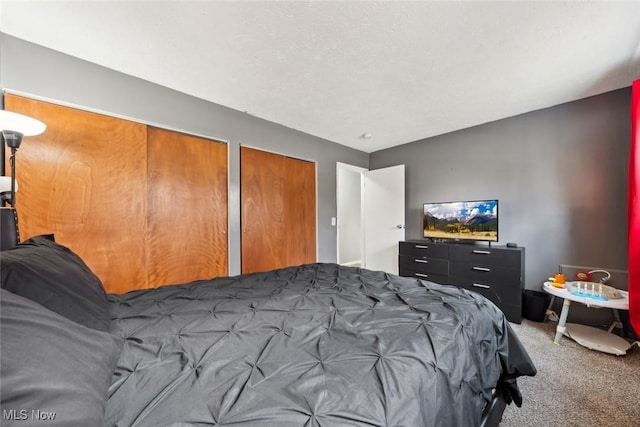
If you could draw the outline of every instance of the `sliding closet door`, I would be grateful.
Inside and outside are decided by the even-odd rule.
[[[16,172],[19,189],[16,198],[21,238],[25,239],[38,234],[54,233],[57,241],[77,252],[111,292],[116,292],[122,287],[146,287],[146,255],[145,240],[146,218],[146,126],[142,124],[6,94],[5,109],[21,113],[43,121],[48,127],[40,136],[25,137],[16,155]]]
[[[315,167],[314,163],[249,148],[241,146],[241,227],[242,273],[261,271],[316,261],[316,214]]]
[[[15,96],[5,95],[5,107],[9,110],[25,114],[43,121],[48,127],[42,135],[25,138],[17,154],[16,168],[19,187],[17,202],[21,239],[25,239],[37,234],[54,233],[57,241],[78,253],[101,280],[109,293],[121,293],[132,290],[227,275],[227,144],[150,127],[143,124]]]
[[[287,265],[295,265],[316,262],[316,200],[315,163],[286,157],[285,162],[285,195],[284,200],[286,224],[286,252],[285,257]]]
[[[182,283],[193,280],[227,275],[227,144],[156,128],[148,127],[148,230],[147,234],[150,286],[174,283]]]
[[[284,210],[284,177],[282,173],[285,167],[285,157],[257,150],[241,147],[241,270],[243,274],[258,271],[265,271],[282,266],[287,262],[283,252],[286,228]]]

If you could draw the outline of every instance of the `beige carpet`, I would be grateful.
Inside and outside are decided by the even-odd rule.
[[[521,325],[510,324],[528,351],[538,370],[536,377],[522,377],[518,382],[523,395],[523,406],[519,408],[512,404],[506,408],[500,426],[510,427],[543,426],[565,426],[596,427],[610,426],[629,427],[640,426],[640,348],[635,345],[623,356],[616,356],[584,348],[568,338],[563,337],[560,345],[553,344],[556,323],[549,322],[541,323],[533,322],[525,319]]]

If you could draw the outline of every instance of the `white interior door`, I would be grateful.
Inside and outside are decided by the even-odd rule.
[[[398,275],[398,242],[405,239],[405,170],[404,165],[390,167],[364,172],[364,201],[363,205],[364,217],[364,241],[365,253],[364,268],[384,271]]]

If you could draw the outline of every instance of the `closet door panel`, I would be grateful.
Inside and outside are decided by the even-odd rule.
[[[264,271],[316,261],[316,222],[315,163],[304,161],[241,146],[241,229],[242,273]]]
[[[227,144],[161,129],[148,127],[148,229],[147,233],[150,287],[227,275],[228,240],[227,235],[228,218],[227,197]]]
[[[286,257],[288,265],[297,265],[307,263],[312,263],[316,261],[316,196],[315,163],[286,157],[285,182],[285,207],[287,223],[286,230]]]
[[[283,173],[286,166],[286,158],[279,155],[245,147],[241,147],[241,262],[242,274],[260,271],[265,271],[286,266],[285,247],[286,242],[285,203],[284,199],[285,191],[285,177]]]
[[[16,199],[21,239],[26,239],[37,234],[54,233],[57,241],[79,254],[86,263],[100,278],[108,292],[147,287],[145,238],[146,220],[146,125],[84,111],[11,95],[5,95],[5,108],[43,121],[48,127],[40,136],[25,137],[16,155],[16,172],[19,189]]]

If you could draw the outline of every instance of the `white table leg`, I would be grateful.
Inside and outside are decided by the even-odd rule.
[[[622,329],[623,325],[620,318],[619,313],[617,309],[612,309],[614,318],[613,322],[608,329],[608,332],[612,332],[614,328],[617,328]]]
[[[562,336],[566,330],[566,322],[568,315],[571,302],[567,299],[564,299],[562,310],[560,316],[559,322],[556,328],[556,333],[554,341],[555,344],[559,344]]]
[[[555,300],[556,297],[553,295],[551,295],[550,301],[546,310],[544,319],[545,321],[548,319],[552,321],[557,321],[558,319],[558,315],[552,310]]]

